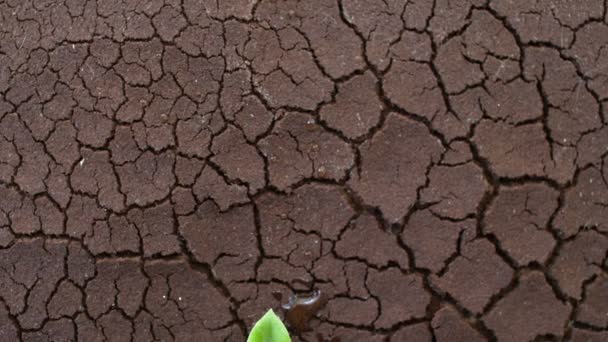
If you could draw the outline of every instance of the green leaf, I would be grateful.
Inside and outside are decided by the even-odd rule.
[[[285,326],[279,317],[270,309],[254,326],[249,335],[247,342],[291,342],[289,334]]]

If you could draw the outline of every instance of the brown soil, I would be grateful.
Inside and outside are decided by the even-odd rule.
[[[608,341],[608,18],[606,1],[444,0],[288,0],[0,1],[0,341],[244,341],[253,323],[270,307],[284,316],[281,306],[296,293],[303,298],[319,290],[323,300],[295,316],[294,341],[484,341]]]

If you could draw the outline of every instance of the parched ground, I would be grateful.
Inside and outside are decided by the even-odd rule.
[[[243,341],[253,322],[269,308],[279,311],[288,296],[320,290],[327,302],[294,341],[435,341],[439,342],[608,341],[608,1],[600,0],[305,0],[299,1],[211,0],[0,0],[0,341]]]

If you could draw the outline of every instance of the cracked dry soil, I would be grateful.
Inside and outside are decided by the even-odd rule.
[[[0,0],[0,341],[245,341],[248,328],[269,308],[281,308],[277,298],[320,290],[328,301],[294,342],[340,337],[341,341],[445,342],[608,341],[608,1],[600,0],[395,0],[223,1],[201,0]]]

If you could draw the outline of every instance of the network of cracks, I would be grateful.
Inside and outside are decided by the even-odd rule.
[[[294,341],[552,341],[608,341],[608,2],[601,0],[409,0],[212,1],[208,0],[0,0],[0,341],[245,341],[250,326],[271,307],[284,316],[281,306],[289,296],[322,293],[324,304],[290,322]]]

